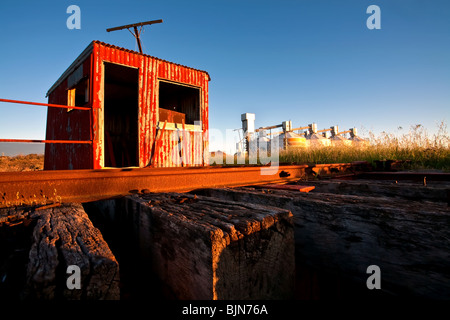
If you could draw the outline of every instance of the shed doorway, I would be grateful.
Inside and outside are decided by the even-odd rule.
[[[104,167],[139,167],[138,140],[138,111],[139,89],[138,83],[139,79],[139,69],[128,67],[111,63],[104,63]]]

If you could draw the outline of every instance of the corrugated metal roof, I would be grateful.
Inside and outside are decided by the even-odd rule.
[[[89,55],[93,49],[93,45],[96,44],[117,50],[144,56],[163,62],[171,64],[189,69],[207,74],[209,82],[211,80],[210,76],[207,71],[197,69],[165,60],[152,56],[128,49],[109,44],[97,40],[93,40],[86,48],[75,60],[66,70],[52,86],[47,92],[46,97],[48,97],[50,93],[66,79]]]
[[[53,91],[77,68],[83,63],[90,54],[92,52],[93,46],[94,41],[93,40],[86,48],[74,61],[65,71],[52,86],[48,91],[46,95],[46,97],[48,97],[52,91]]]
[[[96,40],[95,40],[91,43],[97,43],[103,46],[104,46],[115,49],[120,50],[127,52],[136,54],[149,57],[153,59],[159,60],[159,61],[172,64],[186,68],[197,71],[205,73],[208,75],[208,80],[211,80],[209,75],[207,71],[202,70],[179,64],[169,61],[160,58],[145,54],[140,53],[136,51],[112,45]]]

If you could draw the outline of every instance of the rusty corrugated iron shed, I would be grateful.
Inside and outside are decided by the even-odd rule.
[[[210,77],[207,72],[168,61],[98,41],[93,41],[69,67],[48,91],[49,103],[66,105],[87,106],[92,110],[87,112],[48,109],[46,140],[91,140],[93,145],[46,144],[45,169],[97,169],[105,167],[121,167],[132,166],[145,167],[151,164],[158,167],[169,167],[185,165],[207,165],[209,161],[208,116],[208,84]],[[186,116],[186,124],[171,123],[163,132],[158,109],[172,108],[166,112],[178,113],[183,112]],[[156,138],[161,139],[162,147],[155,153]],[[108,108],[116,113],[112,121],[108,121]],[[130,93],[130,85],[136,85],[137,94]],[[127,123],[118,123],[125,117],[132,117]],[[137,146],[134,151],[132,137],[134,133]],[[160,97],[160,87],[165,90]],[[130,101],[120,102],[125,97]],[[121,146],[117,136],[123,140]],[[121,154],[115,151],[121,148]],[[74,91],[71,99],[70,90]],[[122,97],[120,89],[124,92]]]

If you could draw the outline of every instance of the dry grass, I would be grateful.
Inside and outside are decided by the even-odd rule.
[[[0,156],[0,172],[5,172],[32,171],[43,170],[44,160],[44,155],[30,154],[28,155],[20,155],[12,157],[4,156]]]
[[[384,132],[377,136],[370,131],[366,135],[370,143],[368,147],[363,148],[352,146],[341,146],[319,147],[304,149],[291,149],[287,151],[280,151],[279,163],[308,164],[333,163],[345,163],[355,161],[367,161],[375,165],[375,161],[380,160],[410,160],[413,169],[434,169],[450,171],[450,139],[448,135],[446,123],[440,122],[437,132],[433,135],[428,134],[427,130],[421,124],[412,126],[408,132],[400,135],[396,135]],[[30,154],[25,156],[21,155],[13,157],[4,156],[0,157],[0,171],[34,171],[43,169],[44,155]],[[225,158],[226,154],[223,154],[223,163],[227,164]]]
[[[369,131],[368,138],[370,145],[364,148],[352,146],[341,146],[321,147],[283,151],[280,154],[280,162],[294,163],[299,164],[340,163],[356,161],[367,161],[374,164],[376,160],[410,160],[413,169],[437,169],[446,171],[450,171],[450,139],[447,132],[447,127],[445,123],[441,122],[435,135],[429,135],[426,129],[421,125],[415,125],[410,128],[409,132],[399,135],[383,132],[378,136]]]

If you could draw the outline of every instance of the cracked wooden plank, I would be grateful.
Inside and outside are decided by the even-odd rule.
[[[369,196],[396,197],[412,200],[423,200],[437,202],[445,202],[450,203],[450,182],[432,181],[425,185],[421,182],[403,181],[397,181],[359,180],[344,180],[334,179],[336,180],[318,181],[301,181],[301,185],[307,185],[314,186],[316,192],[327,193],[352,195]]]
[[[169,289],[173,297],[180,299],[281,299],[293,297],[294,281],[294,251],[292,214],[287,210],[271,207],[265,207],[249,203],[239,203],[188,194],[156,194],[134,195],[126,198],[126,215],[134,220],[131,224],[135,226],[142,258],[147,261],[149,267]]]
[[[424,201],[413,201],[402,198],[382,196],[351,195],[320,192],[320,187],[311,193],[302,193],[280,190],[260,190],[253,188],[215,189],[196,190],[195,193],[227,200],[271,206],[290,210],[294,216],[296,261],[299,265],[311,267],[329,274],[340,275],[358,285],[360,292],[368,292],[365,285],[368,276],[365,271],[369,265],[377,265],[381,268],[383,293],[401,297],[419,297],[437,299],[450,299],[450,257],[448,253],[450,246],[450,213],[446,202]]]
[[[115,258],[98,229],[94,227],[80,204],[71,203],[55,208],[49,208],[31,213],[30,217],[36,221],[32,236],[33,242],[29,254],[29,260],[27,270],[27,288],[26,297],[34,299],[77,299],[97,300],[102,299],[119,299],[119,267]],[[81,271],[81,289],[67,289],[66,281],[69,276],[66,272],[69,265],[77,265]]]

